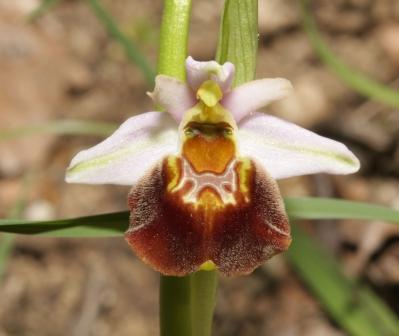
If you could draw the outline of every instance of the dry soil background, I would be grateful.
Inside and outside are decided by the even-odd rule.
[[[150,110],[153,106],[145,93],[148,88],[140,72],[128,62],[119,45],[110,38],[84,1],[64,1],[33,23],[26,22],[28,13],[39,4],[37,0],[0,0],[0,129],[6,129],[51,120],[71,118],[120,122],[134,114]],[[0,336],[105,336],[158,335],[157,287],[158,276],[136,259],[122,239],[56,239],[20,236],[17,240],[0,289]],[[280,183],[284,196],[331,196],[378,203],[399,209],[399,111],[366,100],[347,87],[321,63],[314,53],[302,28],[299,8],[296,0],[260,0],[259,9],[260,32],[257,77],[288,77],[294,84],[295,92],[291,97],[270,107],[269,112],[344,142],[361,158],[361,173],[347,177],[315,176],[290,179]],[[65,168],[75,152],[98,142],[100,138],[77,136],[46,136],[31,137],[0,144],[0,217],[5,217],[18,196],[25,175],[30,174],[30,184],[23,216],[31,219],[78,216],[126,209],[127,187],[68,185],[63,182]],[[300,336],[333,336],[344,335],[329,318],[282,256],[278,256],[248,277],[221,280],[213,334],[221,336]],[[314,4],[314,12],[323,34],[336,53],[349,64],[382,82],[399,88],[399,2],[395,0],[316,0]],[[306,223],[308,230],[340,260],[347,273],[370,283],[395,310],[399,313],[399,232],[397,227],[379,222],[368,223],[331,221]],[[136,40],[154,65],[162,5],[161,0],[104,0],[125,33]],[[223,3],[219,0],[195,0],[190,39],[190,55],[202,60],[213,59],[217,36],[219,15]]]

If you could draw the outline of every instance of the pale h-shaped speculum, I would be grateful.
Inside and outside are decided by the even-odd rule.
[[[234,195],[237,189],[237,177],[234,169],[236,162],[234,158],[226,168],[224,172],[220,174],[210,172],[200,173],[196,173],[187,160],[182,157],[182,166],[183,164],[182,174],[179,183],[171,192],[175,192],[182,189],[188,181],[192,183],[191,189],[183,196],[183,201],[186,203],[191,203],[196,204],[200,196],[201,191],[205,188],[208,187],[217,193],[221,200],[225,204],[235,204],[236,202]]]

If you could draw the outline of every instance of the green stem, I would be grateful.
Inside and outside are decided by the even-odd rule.
[[[160,36],[160,45],[158,63],[158,73],[175,77],[181,80],[185,80],[185,60],[187,56],[187,47],[190,15],[191,11],[191,0],[165,0]]]
[[[206,336],[211,335],[212,328],[213,314],[216,303],[216,294],[218,281],[217,272],[214,270],[210,271],[199,271],[190,276],[191,282],[191,296],[190,294],[191,302],[192,333],[192,336]]]
[[[182,277],[161,276],[160,279],[160,326],[161,336],[188,336],[192,335],[190,306],[191,302],[190,297],[190,276]]]
[[[216,271],[199,271],[191,275],[182,277],[161,276],[160,281],[160,322],[161,336],[207,336],[211,335],[213,314],[216,299],[217,277]]]

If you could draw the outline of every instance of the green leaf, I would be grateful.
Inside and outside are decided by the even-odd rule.
[[[293,242],[287,253],[287,256],[302,278],[324,306],[331,316],[352,336],[390,336],[399,335],[399,321],[393,312],[366,286],[347,278],[342,272],[338,263],[296,225],[292,225]]]
[[[45,221],[35,221],[4,219],[0,219],[0,232],[5,232],[23,234],[37,234],[51,236],[74,237],[97,237],[116,236],[120,235],[127,229],[129,217],[129,212],[110,213],[84,217]],[[374,220],[381,220],[399,224],[399,212],[385,207],[367,203],[355,202],[329,198],[312,198],[289,198],[285,199],[286,210],[291,219],[351,219]]]
[[[286,210],[290,218],[295,219],[348,219],[371,220],[380,220],[399,224],[399,211],[382,206],[366,203],[349,201],[330,198],[315,198],[310,197],[306,198],[286,198],[285,201]]]
[[[256,66],[256,58],[258,42],[258,32],[257,28],[258,24],[257,20],[258,16],[258,0],[226,0],[225,2],[220,29],[216,60],[221,64],[227,61],[232,62],[236,68],[234,83],[234,87],[254,79]]]
[[[160,42],[158,64],[158,74],[162,74],[174,77],[185,81],[185,60],[187,56],[187,49],[190,17],[191,11],[191,0],[165,0],[160,36]]]
[[[97,17],[106,29],[109,34],[123,47],[128,58],[133,64],[137,65],[142,72],[148,83],[151,88],[154,84],[155,72],[148,62],[145,56],[141,52],[134,42],[127,37],[118,27],[118,26],[112,17],[107,10],[103,7],[99,1],[95,0],[88,0],[89,4],[93,10]]]
[[[22,234],[29,234],[42,235],[56,237],[109,237],[122,235],[127,229],[129,221],[129,213],[128,211],[122,212],[103,214],[98,215],[74,218],[56,220],[42,221],[31,221],[15,219],[0,219],[0,232],[4,232]]]
[[[309,0],[301,0],[304,27],[315,51],[322,61],[344,82],[357,92],[369,98],[393,107],[399,107],[399,92],[389,87],[383,85],[371,79],[362,73],[353,69],[340,60],[337,57],[323,40],[318,30],[314,20],[309,10]]]
[[[84,135],[103,136],[107,136],[117,129],[117,125],[113,123],[78,120],[63,120],[47,122],[10,129],[2,129],[0,132],[0,142],[10,140],[17,138],[39,134],[73,135]]]

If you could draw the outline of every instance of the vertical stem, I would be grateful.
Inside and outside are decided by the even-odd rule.
[[[208,304],[208,294],[212,294],[212,302],[214,302],[214,289],[210,292],[207,287],[212,281],[207,276],[194,274],[186,277],[179,277],[165,276],[161,275],[160,280],[160,324],[161,336],[191,336],[199,325],[204,326],[197,330],[195,335],[208,336],[212,318],[214,304]],[[191,6],[191,0],[165,0],[164,5],[164,10],[161,28],[159,56],[158,63],[158,73],[175,77],[181,80],[185,80],[185,60],[187,56],[187,48],[189,25]],[[195,319],[195,326],[192,324]],[[197,304],[201,304],[200,308]]]
[[[164,276],[161,275],[160,282],[160,316],[161,336],[207,336],[211,335],[213,315],[216,300],[217,274],[215,270],[210,271],[199,271],[191,275],[182,277]]]
[[[218,281],[216,270],[210,271],[200,271],[191,275],[191,306],[192,328],[192,336],[207,336],[211,335],[213,318],[213,314],[216,302],[216,294]]]
[[[189,27],[189,23],[191,11],[191,0],[165,0],[160,36],[160,45],[158,63],[158,73],[175,77],[181,80],[185,80],[185,60],[187,56],[187,47]]]
[[[190,307],[191,301],[190,297],[191,293],[190,288],[191,283],[190,276],[182,277],[165,276],[161,275],[160,280],[160,326],[161,336],[188,336],[192,335]]]

